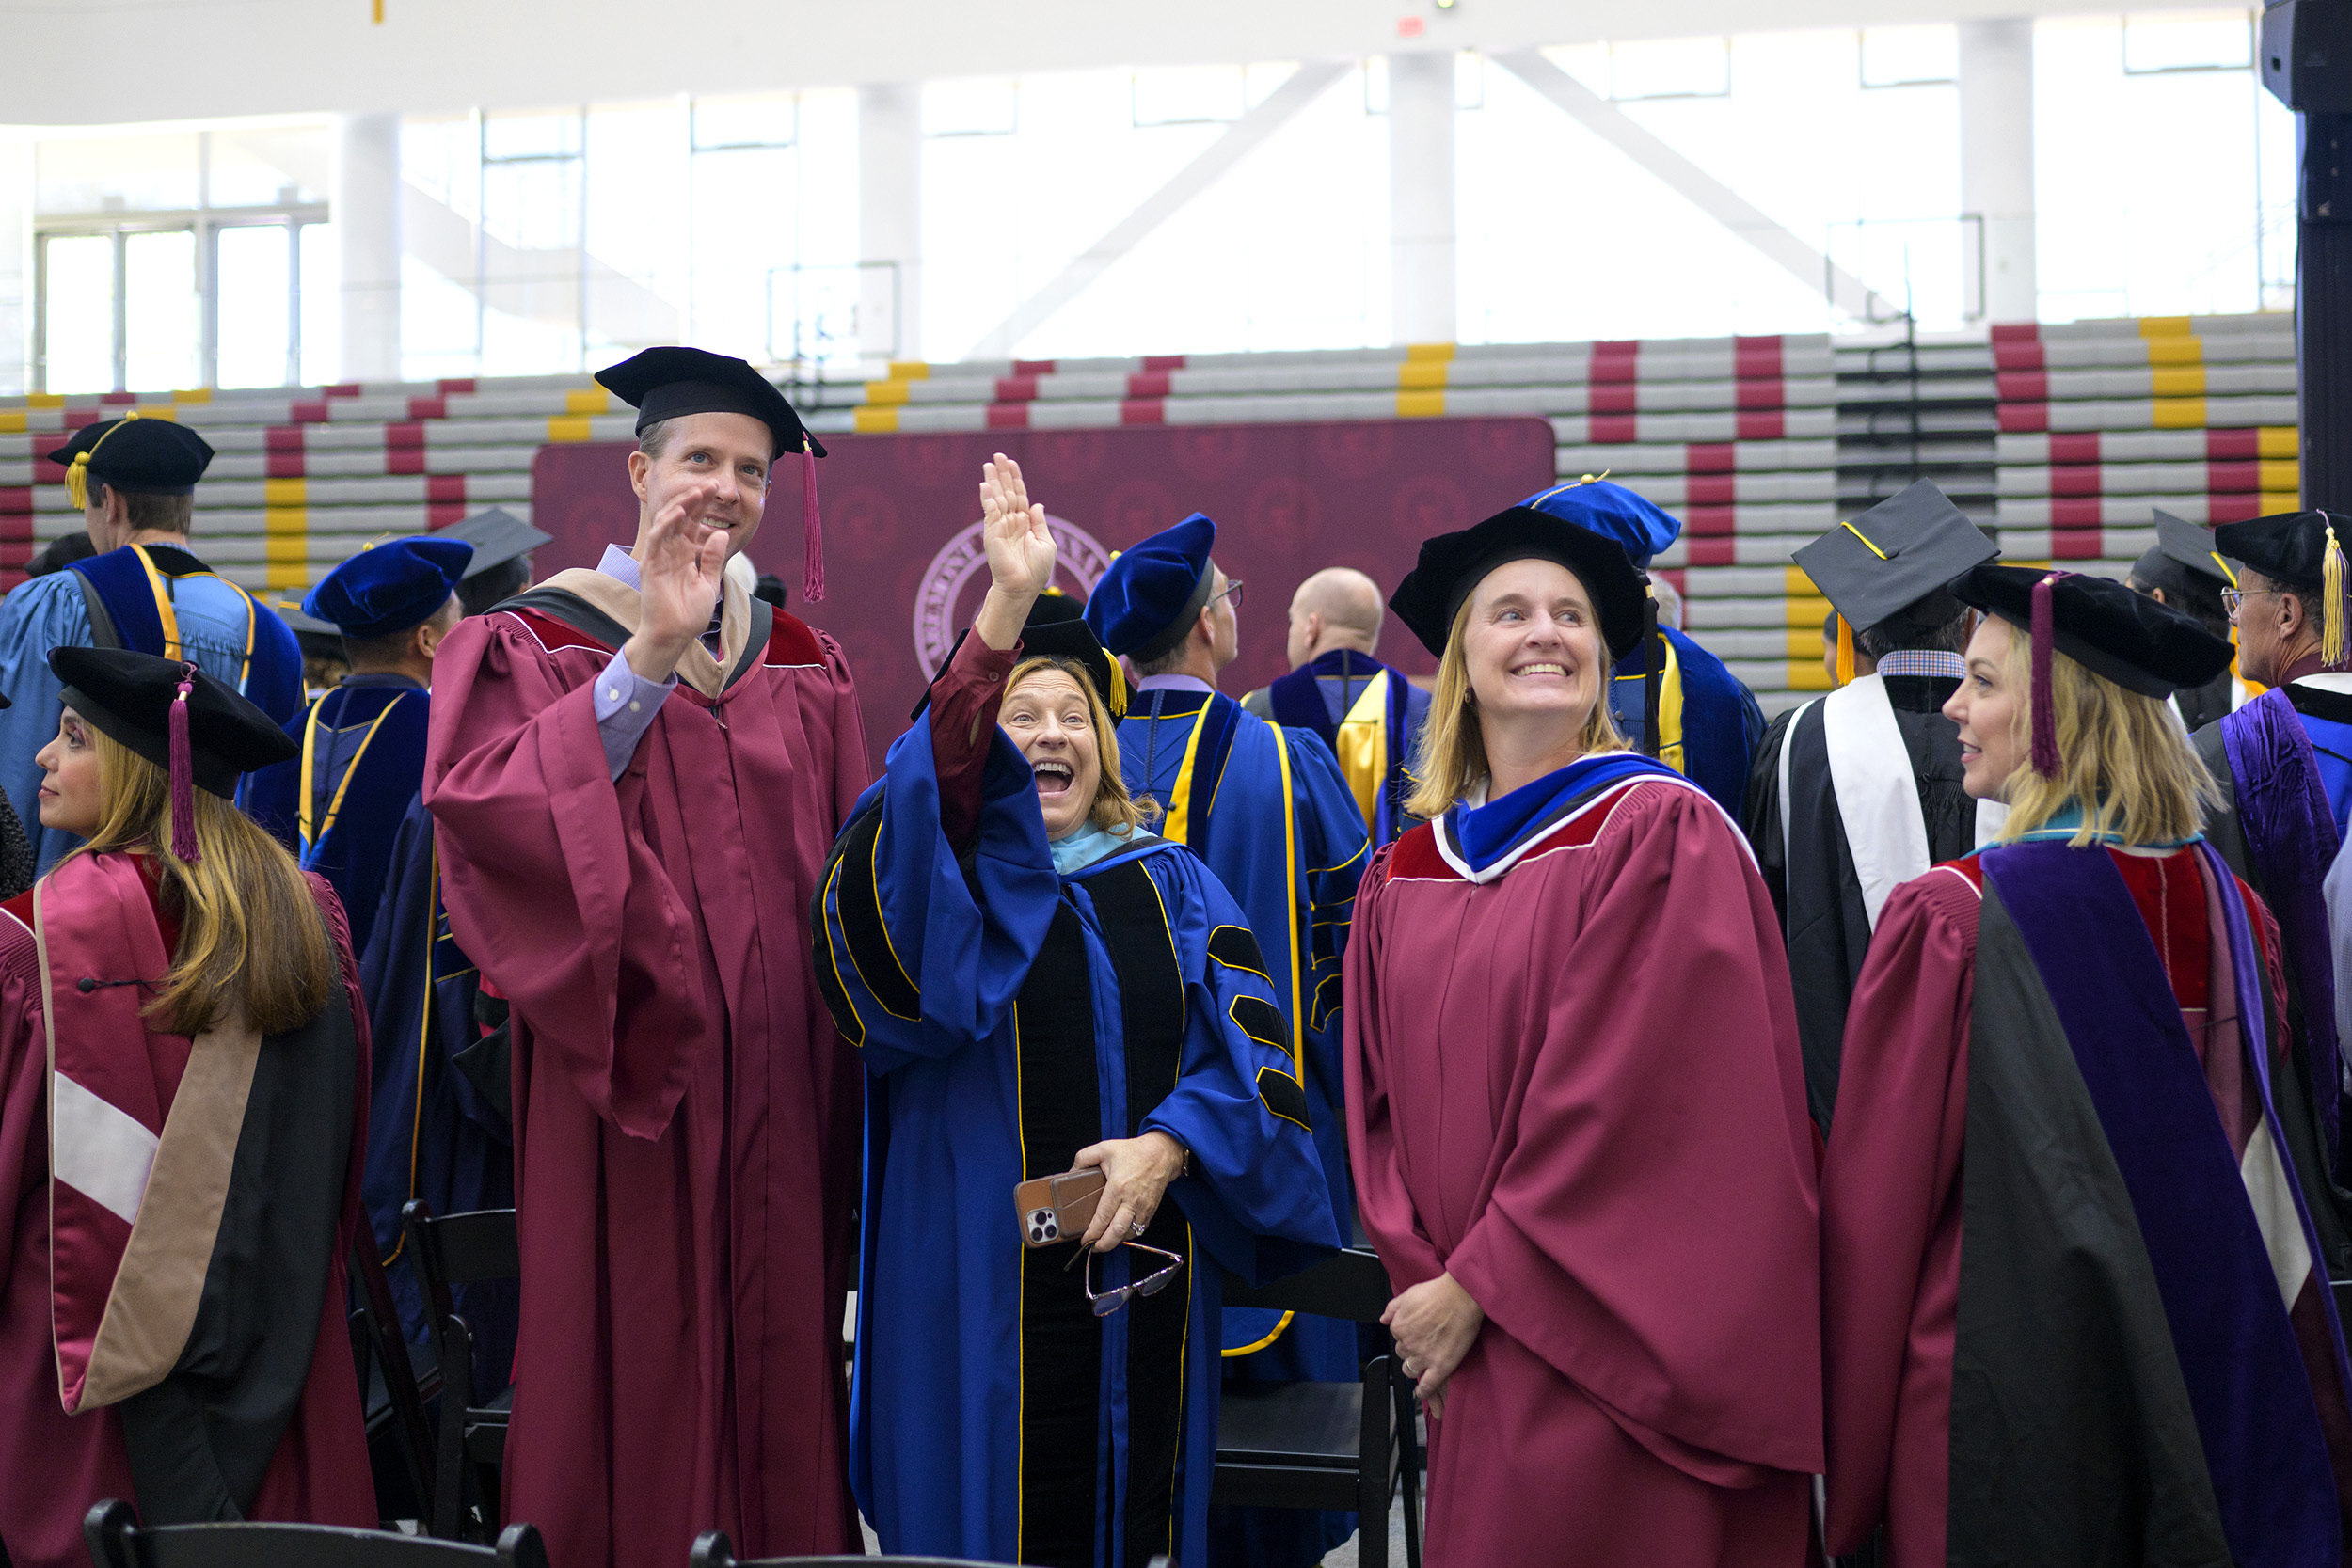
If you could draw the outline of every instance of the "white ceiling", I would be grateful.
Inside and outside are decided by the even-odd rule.
[[[540,107],[658,96],[1134,66],[1363,56],[1409,48],[1479,48],[2097,11],[2076,0],[1464,0],[1443,10],[1431,0],[1190,0],[1182,7],[1147,0],[843,0],[824,6],[803,0],[382,0],[387,21],[372,24],[370,0],[0,0],[0,123],[98,124],[292,113]],[[2215,9],[2211,0],[2133,0],[2131,10]]]

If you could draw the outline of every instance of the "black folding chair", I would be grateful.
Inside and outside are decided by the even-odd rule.
[[[1403,1376],[1391,1348],[1364,1361],[1359,1383],[1226,1381],[1222,1386],[1213,1501],[1221,1505],[1356,1511],[1359,1515],[1358,1560],[1362,1568],[1387,1568],[1389,1498],[1403,1486],[1407,1563],[1421,1565],[1420,1465],[1411,1381]],[[1351,1247],[1289,1278],[1255,1288],[1228,1274],[1224,1282],[1224,1305],[1301,1312],[1375,1324],[1393,1295],[1386,1271],[1372,1250]]]
[[[437,1461],[428,1527],[435,1536],[449,1540],[487,1536],[500,1520],[499,1482],[513,1397],[511,1385],[479,1403],[473,1384],[473,1332],[453,1308],[453,1286],[520,1277],[515,1210],[484,1211],[436,1218],[422,1200],[412,1200],[403,1210],[410,1259],[419,1275],[432,1321],[442,1386]],[[466,1497],[469,1478],[476,1495]],[[469,1513],[479,1521],[469,1527]]]
[[[987,1568],[970,1560],[897,1556],[826,1556],[738,1560],[725,1531],[712,1530],[702,1533],[690,1548],[690,1568]],[[1167,1559],[1154,1558],[1153,1568],[1164,1568]]]
[[[376,1254],[373,1228],[364,1225],[354,1242],[350,1263],[357,1306],[350,1318],[350,1332],[362,1396],[372,1467],[381,1520],[413,1519],[422,1522],[428,1517],[435,1472],[434,1447],[425,1403],[438,1393],[439,1379],[430,1353],[406,1342],[384,1268]]]
[[[528,1523],[508,1526],[494,1547],[459,1544],[396,1532],[309,1525],[240,1523],[141,1528],[130,1504],[113,1499],[96,1504],[86,1517],[85,1535],[94,1568],[548,1568],[539,1532]]]

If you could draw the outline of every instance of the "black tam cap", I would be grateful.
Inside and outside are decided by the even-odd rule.
[[[1947,583],[2000,552],[1932,483],[1922,480],[1795,551],[1794,560],[1850,626],[1867,630],[1913,611],[1908,619],[1940,623],[1961,614],[1959,606],[1946,592]]]
[[[473,554],[462,576],[467,579],[529,553],[550,541],[553,536],[500,507],[491,506],[437,531],[437,536],[463,541],[473,546]]]
[[[2315,592],[2324,588],[2324,567],[2331,527],[2341,547],[2352,547],[2352,517],[2335,517],[2326,512],[2314,510],[2263,517],[2249,521],[2220,525],[2213,531],[2214,548],[2279,583]]]
[[[1390,607],[1432,654],[1443,657],[1455,614],[1482,579],[1500,567],[1518,560],[1538,559],[1559,563],[1576,576],[1591,596],[1612,660],[1621,660],[1641,644],[1648,579],[1634,566],[1621,542],[1531,506],[1512,507],[1466,530],[1431,538],[1422,544],[1417,564],[1390,598]]]
[[[2229,668],[2235,649],[2186,615],[2106,578],[1985,563],[1976,566],[1950,585],[1950,592],[1962,601],[2032,635],[2035,586],[2047,578],[2052,640],[2057,650],[2127,690],[2155,699],[2209,683]]]
[[[1033,603],[1023,625],[1021,657],[1069,659],[1083,666],[1114,721],[1124,720],[1130,700],[1122,668],[1107,652],[1083,615],[1087,601],[1049,589]],[[929,689],[911,714],[911,720],[919,718],[930,700]],[[948,658],[969,634],[968,627],[959,631]]]
[[[2217,586],[2235,586],[2235,572],[2216,547],[2217,542],[2216,532],[2159,508],[2153,512],[2157,531],[2157,545],[2139,558],[2133,569],[2134,575],[2159,586],[2165,572],[2159,562],[2168,562],[2206,578]]]
[[[136,494],[190,495],[212,461],[214,451],[199,436],[169,420],[135,415],[83,427],[71,440],[48,454],[49,461],[66,467],[70,499],[76,507],[87,506],[87,481],[93,477],[110,487]]]
[[[187,705],[187,732],[194,784],[218,797],[233,799],[240,775],[299,755],[300,746],[258,706],[196,667],[130,650],[60,646],[49,654],[49,663],[62,684],[61,701],[114,740],[168,772],[170,768],[170,714],[182,683],[194,671]]]
[[[810,436],[797,412],[775,386],[744,360],[689,347],[656,347],[597,372],[594,379],[638,410],[637,431],[664,420],[700,413],[738,413],[756,419],[767,424],[774,436],[771,458],[803,447],[821,457],[826,450]]]

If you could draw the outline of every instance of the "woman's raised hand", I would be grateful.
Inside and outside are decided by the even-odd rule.
[[[1017,644],[1029,607],[1051,585],[1057,553],[1041,506],[1030,501],[1018,463],[999,452],[984,467],[979,492],[983,514],[982,536],[991,580],[990,590],[973,626],[987,647],[1002,652]]]

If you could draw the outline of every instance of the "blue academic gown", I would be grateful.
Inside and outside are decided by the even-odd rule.
[[[1711,795],[1736,821],[1740,820],[1752,759],[1767,727],[1756,697],[1721,661],[1680,630],[1662,626],[1658,629],[1665,647],[1661,685],[1661,743],[1657,756]],[[1615,667],[1611,684],[1611,712],[1620,734],[1637,750],[1645,750],[1645,661],[1639,646]]]
[[[247,808],[263,825],[294,847],[304,867],[327,878],[346,906],[356,950],[365,952],[404,816],[421,791],[430,708],[429,691],[404,674],[369,673],[350,675],[285,728],[303,749],[299,758],[259,771],[249,787]]]
[[[1331,749],[1375,845],[1391,842],[1417,822],[1403,809],[1413,789],[1408,768],[1426,723],[1432,695],[1411,684],[1403,673],[1360,652],[1340,649],[1322,655],[1245,700],[1249,712],[1281,725],[1311,730]]]
[[[1240,911],[1197,858],[1157,837],[1062,874],[1053,867],[1029,768],[1001,733],[992,736],[975,846],[960,861],[942,832],[929,721],[903,735],[845,826],[825,881],[816,957],[820,988],[869,1073],[850,1449],[850,1483],[885,1552],[1036,1563],[1141,1568],[1154,1553],[1204,1564],[1218,1402],[1216,1343],[1222,1270],[1258,1281],[1295,1271],[1340,1243],[1306,1127],[1306,1101]],[[1191,1173],[1173,1182],[1142,1242],[1191,1260],[1167,1288],[1100,1320],[1090,1314],[1069,1244],[1026,1248],[1013,1187],[1067,1169],[1081,1147],[1162,1130],[1191,1150]],[[1123,1247],[1090,1265],[1098,1294],[1154,1266],[1150,1257]]]
[[[1263,954],[1294,1049],[1303,1061],[1313,1131],[1333,1212],[1352,1235],[1355,1207],[1344,1133],[1340,969],[1357,889],[1370,849],[1364,821],[1338,760],[1317,734],[1260,720],[1223,694],[1162,689],[1136,693],[1119,730],[1120,770],[1131,794],[1153,798],[1164,810],[1160,832],[1198,852],[1242,907]],[[1238,1308],[1225,1313],[1221,1333],[1225,1375],[1252,1380],[1356,1382],[1361,1363],[1359,1326],[1343,1321]],[[1288,1568],[1316,1562],[1356,1528],[1353,1513],[1219,1509],[1214,1560]]]
[[[41,873],[81,841],[74,835],[39,826],[38,795],[43,774],[33,758],[56,734],[61,711],[60,684],[48,664],[49,651],[64,645],[129,648],[159,657],[183,657],[252,701],[280,725],[290,721],[301,707],[303,665],[298,642],[277,613],[176,546],[127,546],[72,563],[66,571],[25,581],[0,601],[0,690],[13,705],[0,713],[0,784],[30,833]],[[249,804],[250,776],[240,787],[239,804]]]
[[[432,817],[414,797],[398,823],[371,939],[360,956],[360,983],[371,1011],[373,1084],[362,1197],[382,1257],[395,1259],[404,1248],[401,1210],[411,1199],[423,1198],[437,1216],[514,1206],[509,1055],[503,1032],[488,1036],[477,1018],[479,971],[455,942],[440,899]],[[514,1354],[519,1292],[515,1281],[456,1286],[455,1307],[474,1334],[476,1388],[485,1396],[506,1384]],[[389,1273],[406,1338],[419,1345],[428,1344],[427,1321],[416,1273],[404,1267]]]

